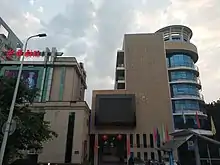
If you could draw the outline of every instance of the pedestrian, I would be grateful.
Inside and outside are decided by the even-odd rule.
[[[128,165],[134,165],[134,161],[133,154],[131,154],[129,160],[128,161]]]

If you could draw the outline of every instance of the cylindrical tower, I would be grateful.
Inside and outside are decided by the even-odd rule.
[[[173,110],[174,124],[176,130],[190,128],[195,129],[199,129],[198,124],[198,118],[200,122],[200,129],[207,130],[206,126],[207,120],[207,116],[204,107],[204,99],[201,93],[201,83],[199,77],[199,72],[198,68],[195,64],[198,59],[198,55],[196,46],[191,43],[190,40],[193,34],[191,29],[185,26],[179,25],[174,25],[172,26],[165,27],[157,31],[156,33],[163,33],[165,43],[166,57],[169,79],[170,88],[172,105]],[[199,114],[197,119],[196,113]]]

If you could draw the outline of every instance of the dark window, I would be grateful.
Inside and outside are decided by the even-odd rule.
[[[143,144],[144,148],[147,148],[147,138],[146,134],[143,134]]]
[[[130,152],[130,156],[133,157],[134,157],[134,152]]]
[[[162,158],[161,151],[158,151],[158,157],[160,163],[162,160]]]
[[[75,117],[75,113],[70,113],[69,116],[68,126],[66,145],[65,161],[65,163],[70,163],[71,161],[72,154],[73,142],[74,131]]]
[[[153,148],[154,148],[154,145],[153,134],[150,134],[150,147]]]
[[[155,160],[155,156],[154,152],[151,152],[151,159],[154,160]]]
[[[133,147],[133,134],[130,134],[130,147]]]
[[[181,129],[192,128],[196,129],[198,128],[197,119],[196,121],[196,116],[194,115],[183,115],[185,114],[178,116],[174,116],[174,121],[175,129]],[[206,129],[207,122],[207,118],[203,117],[204,116],[199,116],[199,117],[201,128]],[[184,122],[185,120],[185,124]]]
[[[139,152],[137,152],[137,157],[141,159],[141,153]]]
[[[140,148],[140,135],[138,134],[136,134],[136,139],[137,147]]]
[[[148,159],[148,153],[146,152],[144,152],[144,160],[147,161]]]

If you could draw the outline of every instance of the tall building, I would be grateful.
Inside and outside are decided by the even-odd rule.
[[[173,132],[173,121],[167,70],[166,61],[166,57],[164,47],[163,35],[160,33],[155,33],[151,34],[125,34],[124,38],[123,49],[117,53],[116,72],[116,79],[115,90],[97,90],[93,91],[93,95],[91,117],[91,136],[90,140],[91,146],[96,144],[100,147],[93,152],[91,149],[91,156],[94,160],[95,165],[111,161],[121,161],[125,159],[128,160],[131,154],[146,160],[149,159],[157,159],[161,160],[162,153],[156,149],[167,139],[161,137],[161,141],[155,141],[155,131]],[[121,141],[117,140],[116,139],[122,135]],[[125,153],[123,149],[127,151]]]
[[[87,104],[84,100],[84,94],[87,87],[86,82],[86,74],[83,63],[78,63],[75,57],[59,57],[64,53],[60,52],[57,52],[54,47],[51,52],[48,48],[41,54],[44,54],[44,61],[25,61],[21,79],[27,80],[29,87],[38,87],[40,94],[32,106],[34,111],[45,112],[44,120],[51,122],[51,129],[57,133],[58,137],[47,143],[44,146],[38,157],[38,162],[47,164],[50,163],[75,163],[79,164],[83,162],[88,153],[88,139],[89,141],[88,129],[90,110]],[[3,61],[0,65],[1,75],[10,76],[17,76],[20,63],[20,61]],[[29,156],[33,159],[37,159],[36,152],[34,151],[29,151]]]
[[[176,130],[190,128],[196,129],[200,129],[200,133],[205,134],[210,134],[210,132],[205,131],[207,126],[207,115],[206,115],[204,98],[201,92],[201,82],[199,78],[199,69],[195,64],[198,60],[198,54],[196,46],[190,42],[193,35],[192,30],[186,26],[174,25],[175,26],[170,26],[160,29],[155,33],[162,33],[163,35],[164,42],[166,54],[166,60],[168,72],[170,89],[171,98],[172,104],[172,108],[174,120],[174,125]],[[196,118],[199,117],[199,125]],[[200,124],[200,128],[198,127]]]
[[[95,165],[107,162],[122,162],[122,158],[128,160],[130,155],[144,159],[156,159],[161,160],[163,153],[157,150],[170,136],[164,136],[164,131],[166,135],[170,132],[177,131],[187,128],[196,129],[200,134],[211,135],[211,131],[204,126],[207,119],[204,107],[204,101],[200,92],[201,88],[201,84],[199,80],[199,72],[195,64],[198,59],[198,55],[196,46],[190,42],[192,36],[192,32],[188,27],[177,25],[163,28],[154,33],[146,34],[125,34],[122,50],[117,51],[115,78],[115,90],[94,90],[92,99],[90,148],[92,146],[99,146],[93,150],[90,149],[91,159],[94,158]],[[198,129],[197,116],[202,127]],[[120,146],[126,150],[126,153],[120,149]],[[121,141],[119,143],[118,136]]]
[[[0,16],[0,63],[1,61],[10,60],[17,60],[20,58],[16,56],[12,56],[11,58],[7,58],[7,57],[4,52],[6,52],[11,49],[14,50],[16,50],[18,48],[22,48],[23,46],[23,44],[10,28],[2,18]]]

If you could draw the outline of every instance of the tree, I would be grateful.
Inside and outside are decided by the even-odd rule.
[[[37,150],[42,149],[44,143],[58,136],[55,132],[50,129],[50,123],[43,120],[44,112],[36,112],[31,111],[30,105],[31,105],[38,94],[38,89],[32,89],[28,88],[28,87],[24,81],[21,81],[19,88],[15,106],[14,111],[13,118],[16,122],[16,129],[14,133],[10,136],[9,136],[6,149],[4,160],[4,164],[7,164],[11,160],[17,157],[22,155],[20,151],[29,149],[28,150],[32,149]],[[8,78],[4,76],[0,76],[0,126],[2,127],[7,120],[9,111],[16,82],[16,78]],[[3,138],[3,134],[1,132],[0,137],[0,144]]]
[[[220,100],[216,100],[218,101],[214,101],[208,104],[206,104],[206,108],[209,119],[209,122],[211,117],[213,118],[213,119],[216,130],[216,134],[215,136],[216,140],[220,141],[220,122],[219,117],[220,119]]]

